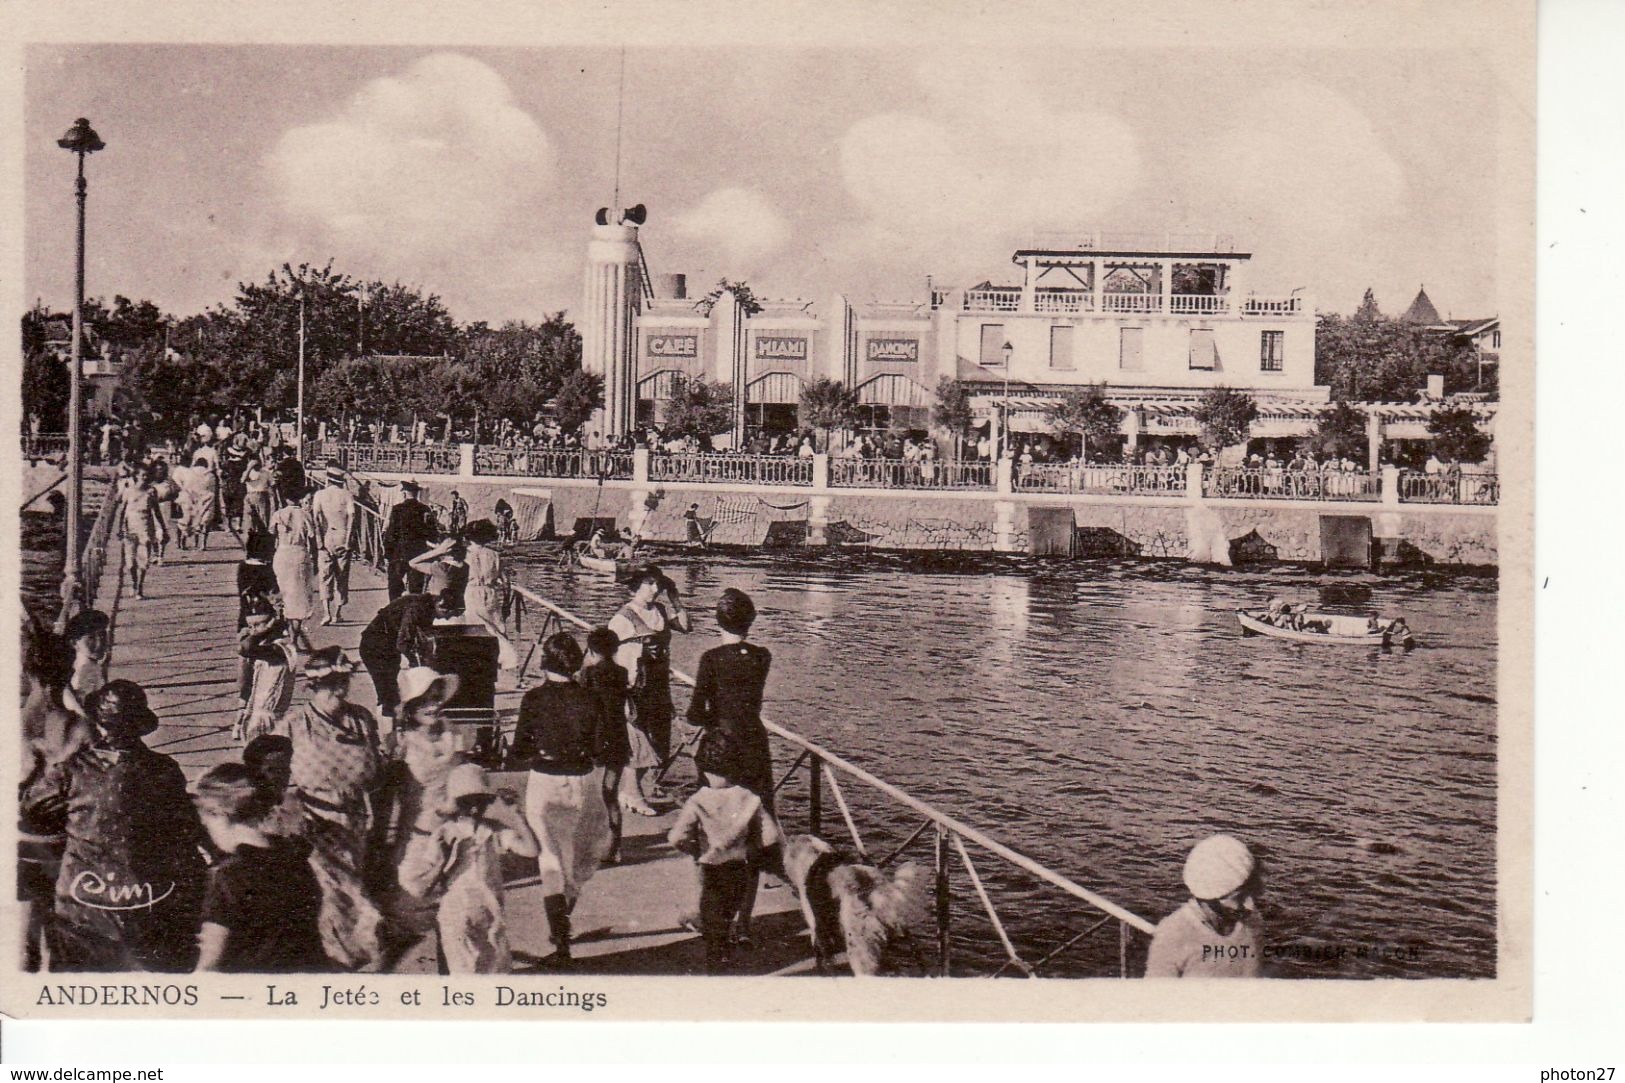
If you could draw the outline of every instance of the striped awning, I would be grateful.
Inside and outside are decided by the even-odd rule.
[[[857,388],[860,403],[868,405],[880,405],[924,407],[931,405],[931,395],[927,390],[907,377],[896,374],[883,374],[874,377]]]
[[[637,392],[639,399],[654,400],[669,400],[675,397],[677,384],[689,374],[676,370],[666,369],[642,378],[638,381]]]
[[[766,374],[751,382],[747,387],[747,402],[766,404],[799,404],[803,380],[794,373],[782,372]]]

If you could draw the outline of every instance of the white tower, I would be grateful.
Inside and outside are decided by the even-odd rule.
[[[588,250],[584,303],[581,318],[583,370],[600,375],[604,382],[604,406],[595,428],[604,438],[619,438],[634,429],[637,389],[635,318],[641,311],[645,286],[642,281],[638,229],[629,216],[618,225],[595,224]]]

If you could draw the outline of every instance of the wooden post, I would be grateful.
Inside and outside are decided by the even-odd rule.
[[[821,836],[822,804],[822,778],[823,762],[821,758],[815,755],[809,758],[810,782],[809,812],[810,820],[809,832],[815,836]]]
[[[949,836],[946,828],[938,823],[936,831],[935,867],[936,873],[935,909],[938,938],[939,976],[946,977],[950,976],[950,902],[949,879]]]

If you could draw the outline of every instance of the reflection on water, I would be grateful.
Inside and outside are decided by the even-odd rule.
[[[1271,941],[1348,949],[1342,962],[1283,961],[1277,972],[1308,976],[1486,976],[1494,973],[1496,595],[1493,579],[1312,574],[1299,569],[1213,571],[1181,565],[832,554],[815,558],[683,553],[666,561],[696,617],[696,634],[675,643],[676,663],[689,671],[715,634],[709,611],[727,585],[749,591],[761,612],[755,636],[775,653],[768,693],[770,716],[1154,921],[1180,901],[1182,856],[1194,841],[1216,830],[1234,831],[1266,853]],[[1240,636],[1232,610],[1276,595],[1405,614],[1424,645],[1412,653],[1307,646]],[[980,864],[1021,947],[1053,945],[1081,927],[1082,913],[989,860]],[[591,619],[606,620],[624,594],[608,577],[557,569],[549,558],[520,556],[522,582]],[[989,928],[969,913],[955,918],[958,957],[997,958]],[[1057,962],[1077,973],[1104,972],[1115,963],[1116,943],[1107,939]],[[909,830],[884,803],[848,789],[864,829]]]

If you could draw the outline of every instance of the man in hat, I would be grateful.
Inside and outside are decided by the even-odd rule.
[[[388,570],[388,598],[393,601],[406,592],[421,593],[425,588],[426,574],[409,567],[410,561],[427,550],[439,535],[433,510],[419,500],[420,488],[414,480],[402,482],[403,499],[392,509],[385,529],[383,541]]]
[[[351,538],[355,512],[355,500],[348,488],[344,471],[331,463],[325,473],[326,486],[313,496],[312,513],[318,536],[318,563],[323,611],[322,624],[333,624],[341,621],[343,605],[347,604],[351,556]]]
[[[1260,868],[1247,845],[1232,836],[1220,834],[1209,837],[1193,847],[1185,863],[1183,877],[1192,897],[1157,925],[1149,950],[1145,977],[1259,977],[1263,943],[1262,924],[1255,908],[1262,889]]]
[[[293,447],[284,445],[277,450],[272,469],[273,483],[280,506],[298,502],[307,485],[306,472]]]
[[[95,731],[92,741],[45,765],[23,792],[24,809],[65,809],[66,844],[56,885],[55,919],[47,935],[53,971],[190,971],[196,954],[195,938],[203,885],[202,828],[186,791],[186,779],[173,758],[148,749],[142,740],[160,725],[142,688],[129,680],[113,680],[87,698],[85,706]]]

